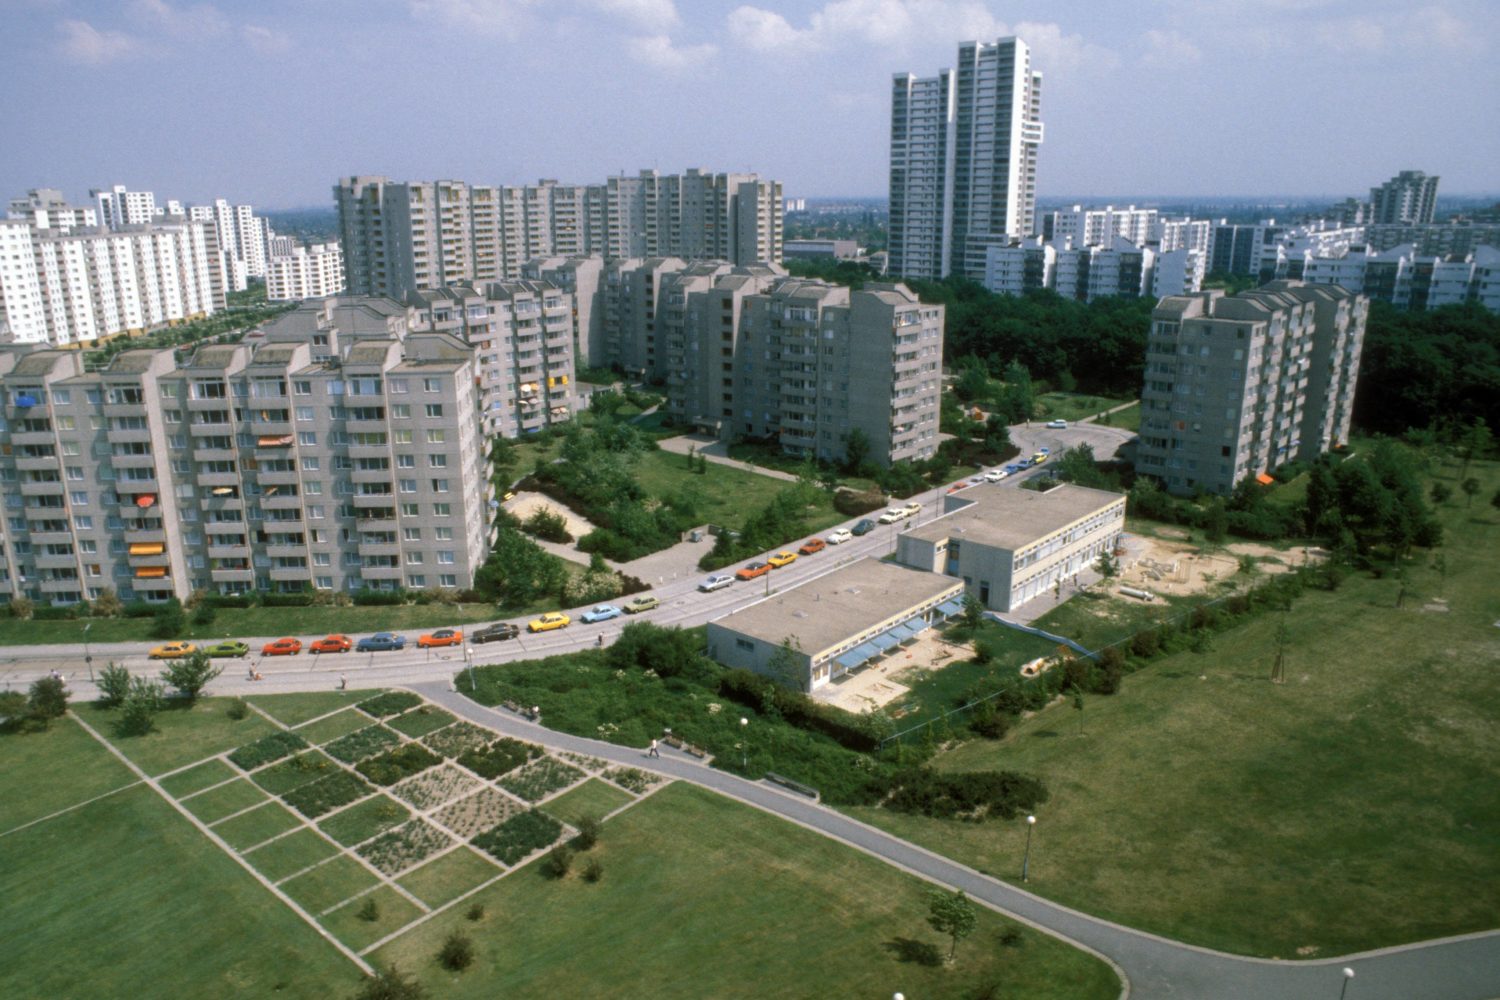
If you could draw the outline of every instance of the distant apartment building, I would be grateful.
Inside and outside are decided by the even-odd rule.
[[[108,189],[92,189],[89,196],[96,202],[98,224],[110,230],[116,230],[128,226],[144,225],[157,221],[157,210],[154,192],[145,191],[130,191],[123,185],[115,185]]]
[[[100,225],[96,208],[92,206],[76,206],[69,204],[61,192],[55,189],[32,189],[23,197],[12,199],[9,206],[8,218],[26,221],[37,229],[69,230],[74,228],[93,227]]]
[[[1337,285],[1405,310],[1422,311],[1474,301],[1493,311],[1500,312],[1500,274],[1500,248],[1482,245],[1465,254],[1435,255],[1420,252],[1414,243],[1378,251],[1359,245],[1326,255],[1307,250],[1299,258],[1286,261],[1285,274],[1311,284]]]
[[[803,239],[784,241],[783,258],[853,260],[859,256],[859,246],[856,240],[826,239]]]
[[[1500,223],[1468,222],[1417,224],[1371,225],[1365,228],[1366,244],[1376,251],[1381,252],[1413,244],[1419,254],[1447,257],[1451,255],[1464,256],[1473,252],[1482,245],[1500,246]]]
[[[422,288],[520,278],[526,261],[541,257],[599,254],[608,259],[678,256],[724,259],[739,263],[780,260],[782,241],[781,184],[750,174],[709,173],[690,169],[683,174],[661,175],[653,171],[611,178],[603,184],[569,186],[546,180],[524,187],[471,185],[463,181],[394,182],[382,177],[355,176],[341,179],[335,190],[348,285],[355,293],[401,296]]]
[[[1108,237],[1102,245],[1075,246],[1070,237],[1056,244],[1037,236],[1005,246],[988,246],[982,284],[992,292],[1005,295],[1019,295],[1048,288],[1067,298],[1089,303],[1103,297],[1135,297],[1158,294],[1158,287],[1178,291],[1198,291],[1204,274],[1204,253],[1180,247],[1163,254],[1149,245],[1139,245],[1119,235]]]
[[[1043,214],[1040,229],[1041,236],[1050,241],[1059,242],[1070,239],[1075,246],[1090,246],[1108,243],[1116,236],[1141,246],[1154,239],[1160,213],[1155,209],[1138,209],[1133,205],[1121,209],[1111,205],[1100,209],[1087,209],[1079,204],[1066,209]]]
[[[332,355],[318,361],[309,339],[201,347],[180,365],[171,350],[126,350],[99,371],[86,370],[82,352],[18,347],[0,348],[0,386],[4,407],[0,438],[0,488],[6,518],[0,537],[0,595],[63,603],[97,598],[108,586],[124,600],[160,601],[202,590],[224,593],[466,587],[487,553],[490,514],[487,471],[469,346],[445,335],[353,338],[341,344],[334,329]]]
[[[1156,477],[1174,494],[1227,493],[1248,476],[1262,475],[1292,460],[1310,460],[1347,440],[1368,308],[1367,298],[1338,286],[1276,281],[1230,298],[1217,291],[1161,299],[1153,313],[1148,343],[1136,471]]]
[[[45,209],[26,219],[0,220],[0,342],[73,344],[124,333],[135,333],[209,315],[223,305],[211,273],[212,237],[203,225],[180,221],[162,224],[127,225],[121,230],[106,230],[100,227],[40,228],[34,222],[41,217],[50,221],[57,209]]]
[[[936,280],[952,273],[982,280],[988,246],[1008,244],[1031,234],[1034,227],[1037,156],[1044,135],[1040,114],[1042,74],[1032,70],[1028,46],[1014,36],[990,43],[965,42],[959,46],[956,67],[925,79],[898,73],[893,80],[891,121],[889,254],[892,275]]]
[[[341,249],[337,243],[323,243],[308,247],[294,246],[288,254],[270,257],[266,275],[266,292],[268,301],[297,301],[340,294],[345,284]]]
[[[1428,224],[1434,221],[1439,176],[1426,176],[1422,171],[1404,170],[1383,184],[1370,189],[1370,209],[1366,221],[1373,225],[1400,224]]]
[[[575,340],[574,361],[577,367],[609,364],[604,338],[604,317],[601,293],[605,264],[601,255],[576,255],[567,257],[541,257],[528,260],[522,267],[522,277],[537,281],[544,281],[565,292],[571,297]]]

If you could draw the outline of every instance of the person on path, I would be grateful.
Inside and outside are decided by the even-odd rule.
[[[347,690],[347,676],[341,673],[339,681],[339,690]]]
[[[598,647],[602,647],[604,643],[604,636],[601,632],[598,636],[596,644]]]
[[[658,741],[653,738],[650,743],[648,754],[648,757],[660,758]]]

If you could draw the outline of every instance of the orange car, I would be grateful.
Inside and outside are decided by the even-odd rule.
[[[737,571],[736,577],[741,580],[749,580],[757,578],[770,572],[771,567],[768,563],[762,562],[756,562],[748,565]]]
[[[299,653],[303,646],[299,639],[287,637],[276,640],[262,647],[262,656],[292,655]]]
[[[429,634],[425,634],[419,637],[417,644],[419,648],[434,648],[458,645],[462,645],[464,636],[461,631],[453,629],[441,629]]]
[[[335,634],[313,641],[309,646],[310,652],[315,654],[328,653],[348,653],[353,647],[353,642],[347,635]]]
[[[811,538],[802,544],[798,550],[801,555],[811,555],[821,551],[827,547],[827,543],[821,538]]]

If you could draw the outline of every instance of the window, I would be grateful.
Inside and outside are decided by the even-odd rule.
[[[89,494],[85,491],[72,491],[70,494],[70,501],[75,506],[84,506],[89,504]]]
[[[453,536],[453,529],[450,527],[439,527],[435,529],[435,538],[440,541],[448,540],[452,540]]]
[[[433,492],[438,493],[445,493],[449,491],[449,480],[445,478],[436,478],[431,480],[431,487]]]
[[[451,504],[447,503],[435,503],[433,514],[436,517],[444,517],[451,516]]]
[[[403,529],[403,540],[408,541],[420,541],[421,537],[421,529],[416,527],[408,527]]]
[[[167,424],[178,424],[182,422],[182,414],[180,410],[171,409],[163,410],[164,419]]]
[[[455,553],[450,550],[442,550],[437,553],[437,562],[440,564],[454,564],[455,560]]]
[[[333,578],[330,576],[315,576],[315,585],[316,589],[327,590],[333,589]]]
[[[93,521],[92,516],[84,515],[75,515],[74,520],[75,530],[92,530],[93,526]]]
[[[304,481],[303,488],[304,493],[308,495],[321,495],[323,491],[323,483],[318,480]]]
[[[396,467],[400,469],[410,469],[415,468],[415,456],[408,454],[396,455]]]
[[[413,503],[401,503],[401,515],[406,516],[415,517],[419,516],[419,504]]]
[[[70,390],[59,388],[54,388],[51,394],[54,403],[60,405],[69,405],[71,402],[71,394]],[[167,395],[164,391],[162,395]]]
[[[312,385],[310,381],[303,380],[293,382],[293,389],[294,395],[301,396],[310,396],[312,393]]]
[[[423,554],[419,550],[405,553],[405,560],[408,565],[420,565],[423,561]]]
[[[315,544],[322,544],[327,542],[327,532],[322,529],[314,529],[309,532],[310,541]]]
[[[303,457],[301,463],[303,471],[314,472],[320,471],[320,459],[317,457]]]
[[[295,408],[295,419],[300,422],[309,422],[313,421],[315,417],[314,408],[310,406],[299,406]]]
[[[177,389],[177,385],[172,383],[162,383],[159,387],[159,391],[162,398],[176,398],[178,394]],[[57,402],[64,402],[62,398],[57,398]],[[55,398],[60,396],[60,393],[54,393]]]
[[[415,493],[417,490],[417,480],[404,478],[399,480],[399,491],[404,494]]]
[[[410,575],[407,577],[408,587],[416,589],[425,588],[425,576],[418,574],[416,575]]]
[[[426,438],[428,443],[437,444],[445,443],[446,437],[446,433],[444,429],[430,429],[426,431]]]
[[[409,419],[411,416],[411,408],[409,404],[393,404],[390,408],[390,414],[393,419]]]
[[[75,441],[64,441],[61,443],[62,455],[66,457],[75,457],[80,455],[81,451],[79,442]]]
[[[297,434],[298,445],[310,447],[316,446],[316,435],[314,432],[304,431]]]
[[[405,378],[391,378],[387,380],[388,392],[392,394],[406,394],[409,390],[409,381]]]
[[[176,449],[185,449],[187,446],[186,436],[179,434],[169,435],[169,447]]]
[[[441,418],[443,414],[443,408],[442,404],[426,404],[425,409],[425,415],[430,418]]]
[[[457,578],[456,574],[439,574],[439,586],[443,587],[452,588],[457,587]]]
[[[325,517],[325,507],[322,505],[307,505],[305,509],[308,519],[321,519]]]
[[[447,456],[443,454],[435,454],[429,456],[429,466],[432,468],[447,468]]]
[[[103,393],[101,389],[95,388],[90,388],[85,391],[86,399],[88,403],[97,405],[103,403]]]
[[[392,442],[395,444],[411,444],[413,440],[412,430],[408,428],[406,429],[395,429],[392,433]]]
[[[66,478],[71,481],[80,481],[84,480],[84,472],[81,467],[71,466],[66,466]]]
[[[72,431],[76,429],[76,424],[75,420],[72,416],[58,415],[55,419],[57,429],[63,431]]]
[[[331,554],[324,552],[317,552],[312,554],[312,565],[319,567],[326,567],[331,565]]]
[[[423,378],[423,386],[424,392],[430,393],[439,392],[441,389],[441,380],[436,378]]]
[[[97,542],[90,539],[84,539],[78,541],[78,549],[81,554],[95,554],[97,551]]]

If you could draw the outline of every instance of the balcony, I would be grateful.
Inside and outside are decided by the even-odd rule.
[[[114,455],[110,457],[109,462],[115,469],[138,468],[154,468],[156,463],[156,456],[149,454],[128,454],[124,455]]]
[[[303,581],[311,579],[312,572],[310,567],[302,566],[300,567],[271,567],[269,571],[270,579],[278,581]]]
[[[301,542],[268,543],[265,548],[265,554],[271,558],[300,557],[305,557],[307,553],[306,543]]]
[[[348,447],[348,454],[351,459],[370,458],[389,458],[390,449],[388,444],[355,444],[351,443]]]
[[[197,398],[188,398],[185,402],[186,409],[191,412],[203,412],[224,411],[230,406],[229,396],[224,396]]]
[[[244,537],[247,529],[245,523],[238,521],[222,521],[218,522],[205,522],[204,531],[211,535],[219,535],[232,534],[240,538]],[[214,544],[210,540],[210,545]]]
[[[257,475],[258,482],[263,486],[281,486],[296,485],[299,481],[298,473],[294,470],[279,470],[273,471],[261,470]]]
[[[72,532],[67,530],[61,531],[31,530],[29,534],[30,540],[34,546],[41,546],[51,544],[70,544],[75,540]]]
[[[232,437],[235,431],[235,427],[231,422],[202,423],[196,422],[189,424],[189,433],[194,437],[221,437],[228,436]]]
[[[59,595],[72,595],[72,599],[76,600],[81,591],[81,581],[77,579],[61,579],[57,580],[42,580],[40,584],[41,590],[45,593]]]
[[[215,488],[230,491],[222,494],[212,494],[200,498],[198,502],[202,510],[210,511],[244,510],[244,501],[241,495],[231,487],[220,487]]]
[[[384,580],[400,580],[402,576],[402,568],[398,566],[362,566],[360,572],[365,579]]]
[[[240,476],[234,472],[212,472],[210,473],[199,473],[196,477],[196,484],[200,487],[207,489],[223,487],[238,487],[240,483]]]
[[[21,482],[20,491],[22,495],[27,497],[48,496],[60,496],[64,491],[64,483],[60,481],[35,481],[31,482]]]
[[[10,435],[11,444],[16,447],[22,447],[32,445],[56,445],[56,436],[54,432],[50,431],[13,431]]]
[[[394,507],[362,509],[355,518],[356,529],[360,531],[388,529],[392,528],[396,522],[396,516]]]
[[[167,540],[167,535],[163,527],[152,528],[126,529],[122,537],[127,545],[144,544],[164,544]]]
[[[170,576],[138,578],[132,581],[133,586],[137,591],[146,590],[155,592],[175,590],[174,579]]]
[[[346,423],[346,429],[348,433],[384,433],[388,431],[388,423],[384,418],[374,419],[365,419],[347,418]]]
[[[35,565],[38,570],[59,569],[67,569],[76,570],[78,562],[78,557],[76,553],[63,555],[34,554]]]
[[[234,540],[222,539],[216,545],[212,540],[206,549],[210,559],[248,559],[250,555],[249,547],[242,538]]]
[[[302,505],[302,497],[296,493],[284,495],[266,495],[261,498],[260,505],[264,510],[283,510],[300,509]]]
[[[356,507],[362,509],[379,508],[392,509],[394,493],[389,492],[377,493],[355,494],[350,498]]]
[[[236,461],[238,454],[235,449],[229,449],[213,447],[194,448],[192,455],[194,462]]]
[[[400,554],[399,542],[391,541],[389,542],[360,542],[357,547],[358,554],[363,558],[376,557],[394,557]]]
[[[126,417],[137,417],[142,415],[145,411],[146,402],[142,401],[132,403],[105,403],[102,408],[105,418]]]
[[[106,431],[106,440],[112,444],[150,443],[152,439],[150,428],[110,428]]]
[[[17,471],[53,471],[59,468],[60,459],[57,455],[37,457],[25,457],[17,456],[14,460]]]
[[[293,434],[292,426],[290,421],[281,419],[266,420],[256,419],[251,425],[250,430],[259,437],[265,437],[272,436],[279,437]]]

